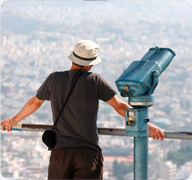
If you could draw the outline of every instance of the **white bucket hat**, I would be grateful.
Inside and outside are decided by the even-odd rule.
[[[81,40],[74,48],[74,49],[68,56],[69,59],[76,64],[83,66],[95,65],[100,63],[102,61],[100,57],[98,57],[99,53],[99,47],[95,42],[88,40]]]

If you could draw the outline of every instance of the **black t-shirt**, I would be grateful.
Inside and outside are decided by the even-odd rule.
[[[116,93],[116,91],[98,74],[93,73],[89,72],[83,72],[77,83],[71,96],[60,117],[56,126],[56,146],[74,147],[81,146],[86,146],[94,148],[100,150],[98,143],[97,120],[97,116],[99,104],[99,100],[107,101],[111,99]],[[51,73],[38,90],[36,97],[41,100],[50,100],[51,104],[54,123],[64,103],[70,87],[71,83],[74,79],[77,74],[81,72],[81,70],[70,70],[72,71],[57,72]]]

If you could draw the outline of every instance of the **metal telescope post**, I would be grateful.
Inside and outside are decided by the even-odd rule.
[[[150,49],[143,58],[139,61],[135,61],[125,70],[121,76],[117,79],[116,84],[123,97],[128,97],[128,103],[134,108],[126,110],[126,116],[125,120],[126,134],[128,136],[134,137],[134,180],[148,180],[148,121],[149,123],[148,114],[148,107],[152,106],[154,101],[154,97],[153,93],[158,83],[158,79],[160,75],[164,70],[168,66],[175,55],[175,54],[171,49],[165,48],[160,48],[156,47]]]

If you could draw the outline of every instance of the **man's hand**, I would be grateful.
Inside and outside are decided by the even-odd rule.
[[[132,108],[131,106],[125,103],[118,98],[119,97],[114,96],[114,97],[107,101],[107,103],[113,107],[121,116],[125,117],[125,112],[127,108]],[[161,139],[163,142],[163,140],[165,137],[165,135],[161,129],[156,126],[149,123],[148,124],[149,131],[148,133],[153,139],[157,139],[157,140]]]
[[[7,131],[11,131],[11,127],[16,124],[23,119],[27,117],[37,110],[44,102],[46,100],[41,100],[39,99],[35,96],[33,97],[27,102],[19,113],[11,118],[3,120],[1,123],[1,128],[4,132],[5,131],[5,127]]]
[[[11,131],[11,127],[15,125],[16,123],[17,125],[17,123],[14,117],[8,119],[6,119],[2,121],[1,122],[1,127],[2,131],[6,131],[5,130],[10,132]]]
[[[165,134],[164,133],[161,129],[156,126],[149,123],[148,124],[148,133],[154,140],[157,139],[157,140],[161,139],[162,142],[165,137]]]

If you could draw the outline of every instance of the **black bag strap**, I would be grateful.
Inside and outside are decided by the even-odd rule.
[[[75,78],[74,79],[74,83],[72,83],[70,89],[69,87],[69,91],[68,96],[67,96],[62,108],[53,126],[52,130],[55,128],[58,121],[67,103],[74,89],[76,84],[77,84],[77,82],[82,74],[83,74],[83,70],[82,72],[76,74]]]

